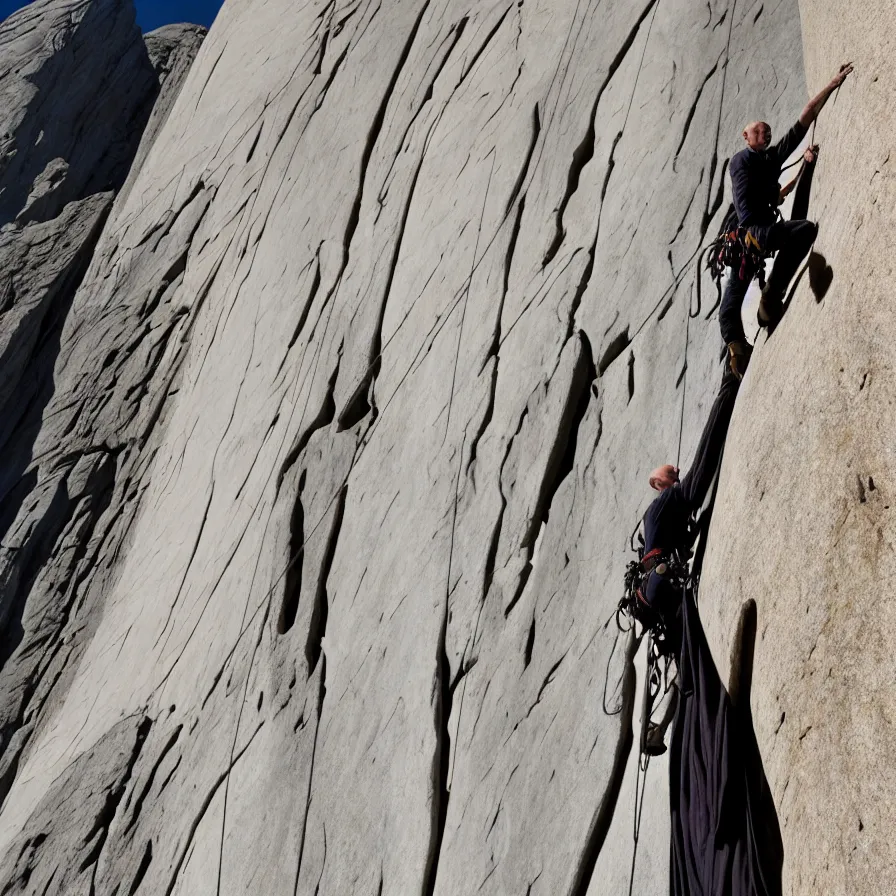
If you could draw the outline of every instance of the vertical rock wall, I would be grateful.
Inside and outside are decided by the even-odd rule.
[[[41,486],[41,458],[35,446],[57,387],[56,364],[64,350],[62,334],[77,290],[88,267],[113,203],[113,191],[126,177],[160,86],[128,2],[52,2],[34,2],[0,24],[0,92],[4,99],[0,167],[0,437],[3,463],[0,469],[0,599],[2,686],[0,705],[0,794],[5,798],[40,716],[42,686],[54,687],[66,663],[71,636],[63,633],[72,616],[77,565],[92,562],[90,543],[96,519],[107,509],[107,492],[114,463],[104,453],[82,463],[76,454],[67,459],[64,473],[47,490]],[[174,54],[179,61],[165,78],[163,99],[175,95],[194,45],[183,42]],[[90,375],[90,368],[74,372],[76,382]],[[152,133],[145,133],[143,146],[151,144]],[[37,581],[49,572],[45,587]]]
[[[744,384],[732,425],[707,554],[702,605],[720,666],[725,667],[741,605],[750,598],[757,602],[758,622],[752,704],[755,725],[780,818],[786,852],[785,893],[880,893],[896,887],[892,840],[896,779],[890,755],[896,717],[892,642],[896,627],[892,601],[896,495],[894,468],[893,233],[896,182],[891,112],[896,85],[892,64],[893,11],[886,3],[828,5],[803,1],[801,9],[807,77],[811,90],[821,89],[842,61],[854,60],[857,69],[822,114],[815,136],[821,147],[811,212],[821,225],[811,265],[803,273],[784,321],[770,340],[760,344]]]
[[[630,532],[650,499],[644,474],[660,460],[688,460],[721,372],[713,293],[696,303],[694,257],[727,208],[725,171],[744,120],[762,114],[783,129],[805,102],[796,4],[661,0],[622,4],[413,0],[392,3],[229,0],[103,236],[62,331],[50,399],[14,487],[7,569],[19,621],[0,670],[6,713],[0,880],[29,892],[60,887],[97,893],[576,894],[625,891],[631,859],[633,645],[606,627],[617,600]],[[651,766],[636,884],[641,892],[666,886],[665,769]]]

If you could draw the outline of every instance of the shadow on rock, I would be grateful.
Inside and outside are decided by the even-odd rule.
[[[817,302],[821,302],[827,294],[833,281],[833,272],[824,255],[814,251],[809,254],[808,262],[809,284]]]

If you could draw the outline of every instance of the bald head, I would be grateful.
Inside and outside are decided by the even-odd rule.
[[[651,488],[661,492],[671,487],[679,481],[679,468],[670,464],[666,464],[656,469],[650,474],[649,481]]]
[[[743,132],[744,140],[751,149],[761,152],[767,150],[771,144],[771,138],[772,134],[770,125],[762,121],[754,121],[747,125]]]

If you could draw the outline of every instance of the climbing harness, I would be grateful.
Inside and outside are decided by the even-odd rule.
[[[668,639],[668,631],[662,615],[647,602],[645,595],[648,580],[653,573],[660,575],[676,590],[682,591],[691,584],[691,575],[687,557],[678,552],[665,552],[655,549],[645,554],[643,544],[637,551],[640,559],[631,561],[627,567],[624,580],[625,591],[617,607],[616,616],[617,625],[621,631],[628,631],[636,621],[651,633],[660,655],[664,656],[672,654],[673,648]],[[629,624],[623,622],[627,619]]]
[[[721,233],[709,247],[707,265],[721,295],[721,281],[725,268],[730,268],[733,276],[737,276],[740,280],[750,282],[754,277],[758,279],[761,288],[765,288],[765,260],[774,253],[763,248],[747,228],[739,226],[728,218]]]

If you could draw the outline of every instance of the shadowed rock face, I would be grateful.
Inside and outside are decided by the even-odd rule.
[[[36,0],[0,24],[0,177],[0,226],[16,218],[23,223],[53,219],[67,202],[120,186],[126,176],[159,85],[137,28],[131,0]]]
[[[633,527],[650,499],[645,475],[661,461],[688,461],[721,373],[712,290],[696,304],[694,254],[726,210],[726,159],[739,148],[743,121],[762,116],[782,132],[805,103],[797,7],[653,0],[638,4],[393,2],[227,2],[148,153],[111,217],[61,332],[51,394],[16,480],[5,573],[20,629],[6,645],[0,678],[5,723],[2,885],[44,887],[59,856],[71,856],[95,892],[352,894],[592,894],[627,891],[636,764],[631,748],[635,647],[609,630]],[[665,768],[656,762],[649,770],[634,892],[662,891],[669,863]],[[101,805],[72,798],[74,770],[111,788]],[[840,254],[825,252],[835,278],[823,307],[834,300]],[[73,826],[93,834],[87,851],[69,834]],[[754,361],[760,372],[779,333]],[[712,536],[707,563],[723,550]]]
[[[195,53],[197,37],[190,29],[162,37],[166,48],[158,77],[153,70],[130,3],[34,2],[0,25],[0,88],[4,100],[0,162],[0,386],[0,535],[0,622],[0,663],[5,677],[0,704],[0,794],[4,799],[18,771],[20,757],[39,720],[34,699],[48,679],[53,682],[69,660],[68,637],[62,633],[77,605],[76,580],[64,574],[42,589],[35,580],[64,553],[67,571],[94,556],[90,545],[98,519],[108,509],[116,464],[115,450],[71,454],[63,463],[63,474],[48,491],[41,488],[36,442],[59,384],[55,368],[62,353],[61,338],[76,292],[86,272],[113,202],[113,192],[91,192],[121,185],[133,159],[161,80],[163,96],[169,104],[185,76],[186,60]],[[30,862],[4,865],[19,884],[64,888],[95,862],[95,857],[73,877],[60,877],[49,864],[36,873]],[[49,847],[54,863],[65,864],[64,848]],[[75,375],[79,381],[94,374],[86,367]],[[142,144],[148,148],[154,135],[147,133]]]

